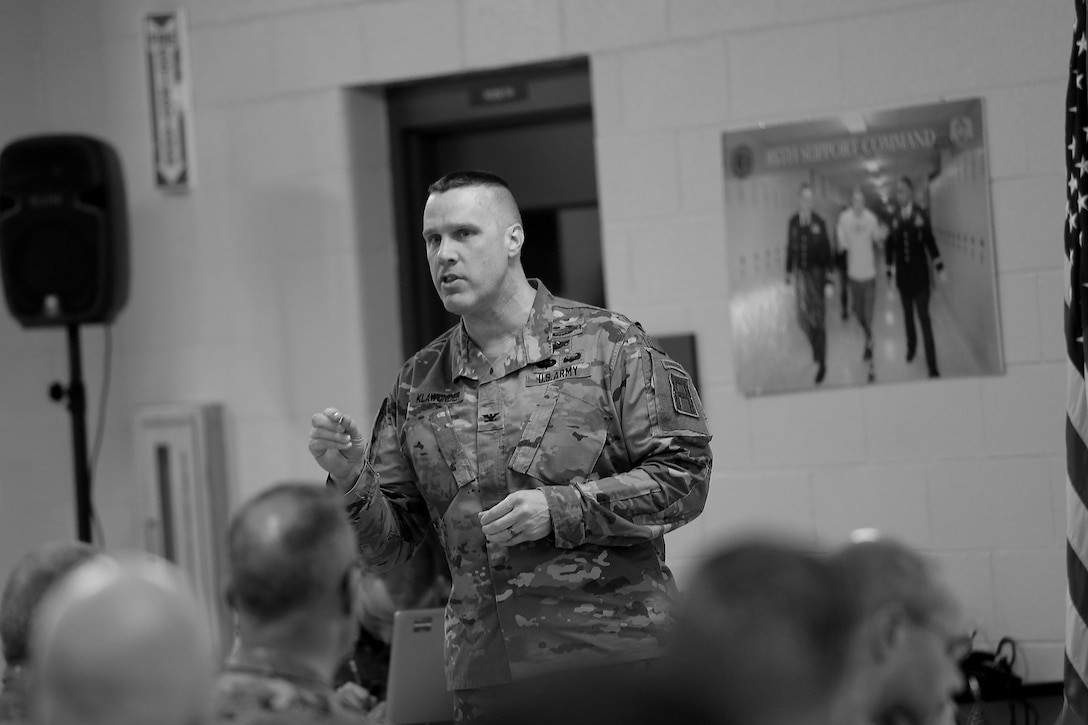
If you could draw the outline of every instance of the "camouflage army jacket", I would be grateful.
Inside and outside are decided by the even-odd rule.
[[[349,713],[340,706],[330,685],[308,666],[266,649],[239,649],[229,658],[213,689],[215,722],[242,725],[275,725],[293,723],[300,725],[341,725],[367,723],[362,715]]]
[[[617,313],[554,297],[534,279],[537,294],[528,321],[509,357],[492,368],[460,323],[406,362],[376,419],[364,471],[346,498],[363,556],[378,569],[406,560],[430,524],[436,529],[447,555],[453,579],[445,626],[447,680],[452,689],[487,687],[550,671],[658,657],[663,632],[670,622],[666,604],[674,583],[664,560],[664,534],[695,518],[704,506],[711,469],[710,437],[699,398],[688,374],[651,342],[641,327]],[[486,542],[477,515],[521,489],[542,489],[549,507],[554,532],[544,539],[511,547]]]

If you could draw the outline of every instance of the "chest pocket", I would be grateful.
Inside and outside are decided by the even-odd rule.
[[[550,484],[562,485],[586,480],[593,471],[605,444],[610,416],[597,406],[574,395],[563,392],[561,387],[553,384],[548,387],[542,399],[523,428],[521,437],[510,458],[509,469]]]
[[[476,481],[477,477],[474,467],[457,437],[449,409],[439,408],[423,414],[408,436],[409,451],[425,495],[429,498],[443,499],[454,491],[441,491],[449,486],[450,475],[457,490]]]

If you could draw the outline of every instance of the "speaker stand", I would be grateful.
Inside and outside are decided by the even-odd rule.
[[[56,402],[67,400],[67,409],[70,413],[73,444],[73,458],[75,478],[75,493],[77,528],[78,540],[88,543],[92,542],[91,517],[92,513],[91,496],[91,478],[87,446],[86,415],[86,397],[82,374],[82,367],[79,326],[75,324],[67,324],[67,343],[69,359],[69,383],[67,387],[56,381],[49,387],[49,395]]]

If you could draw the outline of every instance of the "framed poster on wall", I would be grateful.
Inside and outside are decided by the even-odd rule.
[[[983,107],[980,98],[870,112],[853,112],[811,121],[726,132],[723,137],[728,274],[733,339],[739,390],[750,395],[828,387],[1003,373],[1004,368],[998,307],[988,164]]]

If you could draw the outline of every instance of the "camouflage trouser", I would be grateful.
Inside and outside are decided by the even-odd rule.
[[[455,719],[455,723],[471,723],[480,719],[489,710],[488,706],[494,703],[504,690],[504,686],[486,688],[454,690],[453,692]]]

